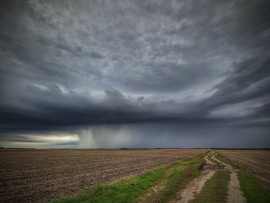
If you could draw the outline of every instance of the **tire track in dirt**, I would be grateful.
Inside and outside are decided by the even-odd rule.
[[[206,164],[215,165],[216,165],[216,164],[209,160],[208,157],[210,154],[206,156],[205,155],[204,159],[206,162]]]
[[[206,181],[210,179],[215,173],[216,172],[212,170],[210,171],[205,171],[197,178],[196,178],[189,182],[187,186],[182,190],[178,196],[182,197],[181,198],[181,199],[177,201],[177,200],[171,202],[174,203],[187,203],[194,198],[195,195],[200,193]]]
[[[243,195],[243,193],[240,188],[240,185],[237,174],[237,170],[232,167],[232,166],[221,161],[215,158],[215,155],[211,158],[219,162],[224,165],[225,165],[225,169],[226,169],[231,172],[231,178],[228,187],[228,197],[227,202],[230,203],[244,203],[246,202],[246,198]]]
[[[200,193],[205,184],[205,182],[211,178],[215,173],[217,171],[213,170],[204,170],[201,175],[198,177],[189,182],[185,188],[177,193],[177,197],[182,199],[178,200],[175,200],[170,203],[188,203],[190,200],[194,199],[195,195]],[[207,164],[215,164],[208,159],[208,155],[204,157],[204,158]]]

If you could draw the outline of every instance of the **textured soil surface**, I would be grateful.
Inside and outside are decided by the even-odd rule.
[[[97,185],[103,183],[115,181],[128,176],[136,175],[151,169],[167,165],[185,158],[205,152],[207,150],[164,150],[74,150],[58,150],[53,149],[49,150],[0,150],[0,202],[21,202],[42,202],[82,192],[85,188]]]

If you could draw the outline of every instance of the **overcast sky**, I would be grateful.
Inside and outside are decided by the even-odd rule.
[[[270,0],[163,0],[130,1],[126,0],[104,1],[73,0],[59,1],[51,0],[41,1],[35,0],[19,1],[2,0],[0,4],[0,146],[9,147],[85,147],[116,147],[270,147]]]

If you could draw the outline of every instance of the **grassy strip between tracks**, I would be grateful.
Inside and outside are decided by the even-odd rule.
[[[218,153],[216,154],[218,154],[217,158],[222,161],[231,165],[235,168],[239,169],[239,171],[237,173],[240,184],[241,189],[243,192],[247,200],[247,203],[269,203],[270,201],[270,192],[262,187],[260,185],[258,181],[250,174],[249,174],[247,170],[236,165],[229,160],[225,158],[222,154]],[[219,158],[222,157],[221,159]]]
[[[208,159],[215,164],[219,164],[221,163],[215,160],[216,159],[209,158]]]
[[[108,203],[117,202],[119,203],[138,202],[139,198],[145,193],[160,180],[165,177],[166,179],[162,188],[153,196],[147,198],[155,198],[154,202],[165,202],[175,197],[176,193],[181,189],[192,179],[200,175],[200,172],[197,167],[203,163],[203,158],[206,154],[206,153],[192,157],[179,161],[181,162],[174,163],[168,166],[152,170],[144,173],[140,175],[129,178],[127,178],[117,182],[105,184],[100,185],[88,190],[83,193],[57,200],[53,201],[53,203],[84,203],[88,202],[103,203]],[[172,170],[167,177],[166,177],[166,173],[170,170]]]
[[[240,167],[236,165],[231,161],[223,156],[220,152],[216,152],[216,157],[215,155],[216,159],[217,159],[225,163],[230,165],[235,169],[240,169]]]
[[[230,172],[228,171],[217,171],[205,184],[202,190],[199,194],[195,195],[195,199],[191,200],[190,203],[206,203],[204,202],[211,203],[221,203],[226,202],[227,191],[228,189],[228,184],[230,180]]]

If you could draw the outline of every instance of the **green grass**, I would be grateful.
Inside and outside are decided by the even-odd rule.
[[[257,180],[251,176],[245,171],[241,171],[243,170],[237,172],[240,183],[241,190],[242,190],[247,200],[247,203],[269,203],[270,201],[270,192],[260,186]]]
[[[166,182],[166,185],[163,191],[161,191],[159,195],[157,195],[155,202],[161,203],[170,201],[171,200],[175,198],[177,192],[185,187],[189,181],[196,177],[198,177],[201,173],[200,169],[199,171],[199,166],[204,163],[204,159],[202,158],[207,154],[205,153],[201,155],[200,155],[187,159],[181,161],[173,172],[168,178]]]
[[[221,163],[211,158],[208,158],[209,160],[215,164],[219,164]]]
[[[217,159],[232,166],[234,169],[240,169],[240,167],[236,165],[231,161],[223,156],[221,153],[217,152],[216,153],[216,157],[215,155],[216,159]]]
[[[155,202],[165,202],[173,198],[178,191],[182,188],[193,178],[200,174],[198,167],[203,161],[204,154],[189,158],[162,168],[155,169],[144,173],[140,175],[129,178],[116,182],[107,184],[103,184],[87,190],[83,193],[57,200],[53,201],[53,203],[116,203],[123,203],[136,202],[140,196],[144,194],[148,189],[161,179],[168,170],[173,167],[173,172],[166,178],[165,185],[164,189],[158,194]]]
[[[228,189],[228,185],[230,178],[230,172],[226,171],[218,171],[207,181],[206,181],[205,185],[202,190],[199,194],[195,195],[195,199],[191,200],[190,203],[206,203],[204,202],[211,203],[221,203],[226,202],[227,191]]]

